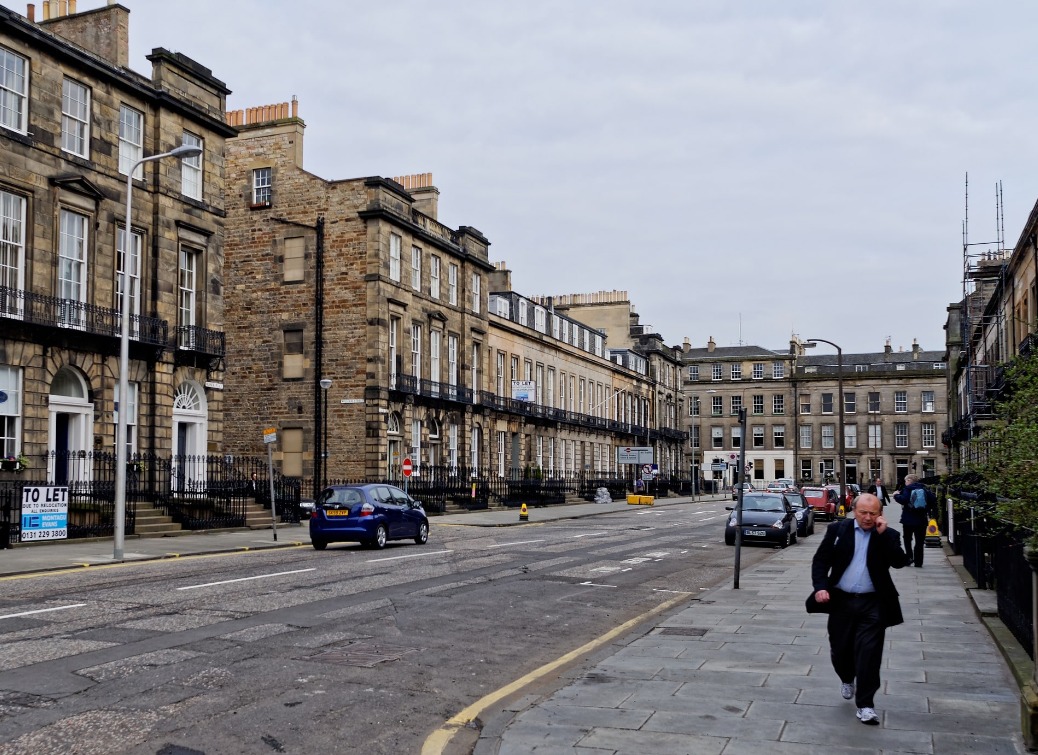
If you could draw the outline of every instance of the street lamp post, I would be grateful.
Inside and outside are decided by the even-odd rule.
[[[122,290],[121,307],[119,393],[119,404],[116,408],[117,415],[115,486],[114,539],[113,560],[121,561],[124,556],[127,467],[127,434],[129,399],[128,395],[129,353],[129,340],[131,313],[130,271],[132,243],[132,198],[133,176],[139,166],[146,162],[155,161],[168,157],[174,157],[181,160],[200,155],[203,149],[196,146],[180,145],[169,151],[140,159],[128,170],[126,190],[126,219],[124,243],[124,260],[121,275]]]
[[[838,426],[839,448],[838,453],[840,468],[840,489],[839,506],[846,506],[846,485],[845,446],[844,412],[842,348],[829,340],[817,338],[810,338],[804,344],[804,348],[814,348],[818,342],[825,343],[835,348],[837,352],[837,367],[838,399],[839,403],[838,412],[839,428]]]
[[[322,451],[323,457],[321,467],[323,475],[322,482],[322,488],[326,488],[328,484],[328,414],[329,410],[328,397],[328,391],[332,385],[332,380],[327,378],[321,378],[320,383],[323,393],[323,430]]]

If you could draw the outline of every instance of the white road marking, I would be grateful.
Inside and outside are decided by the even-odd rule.
[[[373,563],[410,558],[414,558],[426,556],[447,554],[453,552],[450,550],[444,550],[442,551],[426,552],[399,556],[374,559],[368,559],[366,563]]]
[[[667,552],[649,552],[644,555],[649,558],[659,559],[665,557],[670,554]]]
[[[679,591],[660,589],[654,588],[653,591],[656,592],[668,593],[685,594],[691,594],[686,591]],[[702,589],[707,589],[705,588],[699,588]]]
[[[222,585],[273,577],[306,572],[315,571],[317,568],[308,568],[277,573],[234,579],[202,584],[180,587],[175,589],[181,591],[205,587]]]
[[[618,586],[614,585],[598,584],[590,581],[586,581],[588,582],[583,582],[578,584],[585,586],[606,587],[614,588]]]
[[[571,536],[573,539],[594,536],[605,535],[609,533],[603,532],[593,532],[589,533],[584,533]]]
[[[538,540],[522,541],[515,542],[509,543],[496,544],[488,546],[488,548],[507,547],[511,546],[544,542],[543,538]]]
[[[83,606],[87,604],[71,604],[71,605],[42,609],[33,610],[17,613],[4,615],[0,615],[0,619],[12,618],[50,612],[70,609]]]
[[[626,559],[622,560],[621,563],[632,564],[639,564],[648,561],[653,560],[645,557],[633,557],[635,558]]]
[[[620,571],[620,567],[614,566],[605,566],[603,567],[597,567],[590,570],[593,572],[601,572],[610,573]]]

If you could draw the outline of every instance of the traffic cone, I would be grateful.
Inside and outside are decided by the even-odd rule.
[[[941,547],[941,534],[936,519],[930,518],[926,530],[926,536],[924,541],[926,547]]]
[[[520,508],[519,521],[528,521],[528,511],[526,503],[522,503]]]

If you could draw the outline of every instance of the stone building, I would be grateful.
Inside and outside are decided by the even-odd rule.
[[[736,478],[738,457],[744,442],[748,479],[760,483],[782,478],[815,483],[840,480],[839,369],[837,355],[808,355],[801,340],[794,337],[788,349],[781,351],[754,346],[718,347],[711,337],[705,349],[693,349],[687,340],[684,353],[691,464],[701,466],[704,479],[730,485]],[[889,484],[900,482],[911,471],[927,476],[947,471],[947,459],[939,441],[946,426],[946,365],[942,351],[924,351],[915,343],[910,351],[894,351],[888,343],[882,352],[842,355],[843,422],[845,481],[862,484],[879,476]],[[738,411],[746,409],[746,439],[742,435]]]
[[[512,292],[508,270],[489,261],[489,240],[473,227],[450,228],[437,221],[439,192],[427,173],[391,179],[376,176],[330,181],[303,170],[303,124],[294,101],[228,114],[239,135],[228,142],[227,169],[228,346],[226,447],[232,455],[261,451],[263,428],[278,429],[277,462],[285,475],[307,479],[399,478],[402,460],[409,457],[418,476],[428,467],[497,476],[617,472],[614,449],[643,437],[649,424],[649,384],[647,364],[611,360],[604,336],[586,324]]]
[[[96,452],[114,452],[117,416],[123,268],[129,269],[131,304],[128,416],[130,452],[195,455],[220,448],[222,424],[223,310],[223,145],[234,130],[223,121],[227,88],[199,63],[161,48],[152,50],[150,79],[129,70],[128,9],[116,4],[76,14],[75,3],[44,3],[42,20],[0,7],[0,294],[0,450],[4,456],[22,454],[55,482],[88,478],[97,471],[81,460]],[[172,157],[142,164],[135,173],[128,245],[126,230],[126,180],[132,166],[143,157],[163,153],[182,144],[200,147],[203,155],[180,162]]]

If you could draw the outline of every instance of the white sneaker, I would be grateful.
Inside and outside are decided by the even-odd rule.
[[[868,707],[857,708],[857,717],[862,723],[870,725],[879,725],[879,716],[873,708]]]
[[[853,683],[842,683],[841,686],[841,693],[842,697],[846,700],[850,700],[854,695],[854,687]]]

